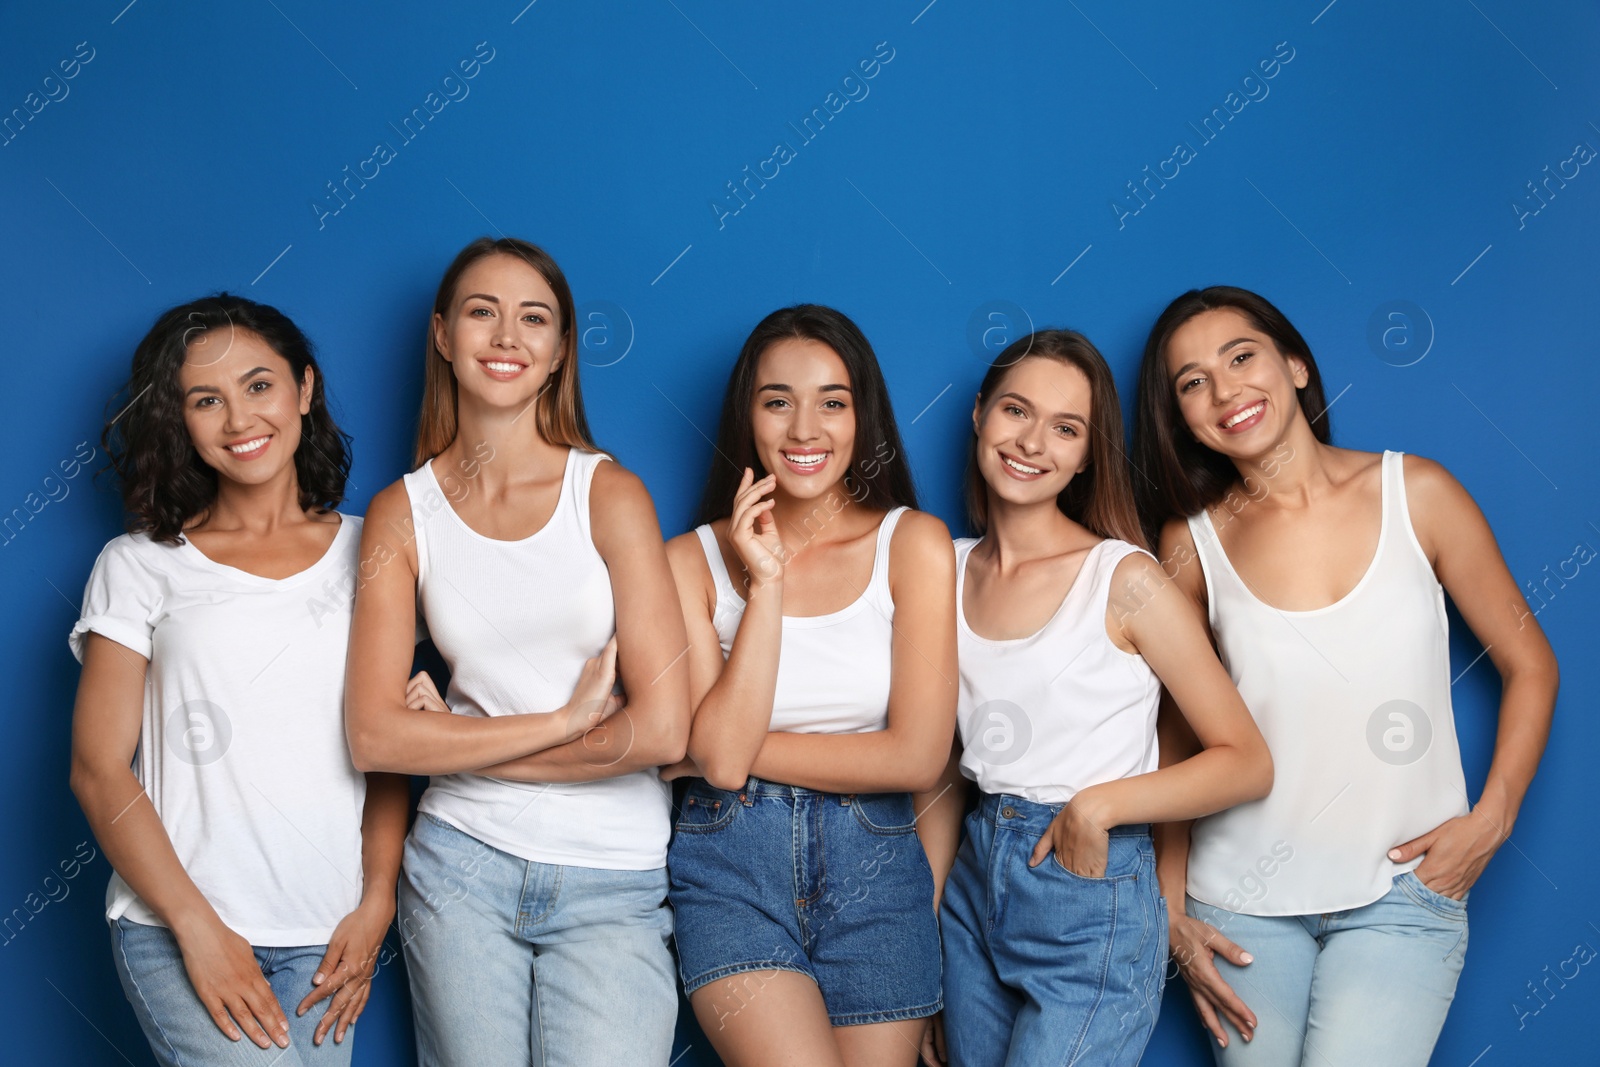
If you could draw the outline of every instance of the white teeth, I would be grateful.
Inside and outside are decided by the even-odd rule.
[[[1264,401],[1236,414],[1223,422],[1223,428],[1230,428],[1254,416],[1262,411],[1264,407]]]
[[[494,361],[486,361],[485,366],[491,370],[500,373],[512,373],[522,369],[522,365],[517,363]]]
[[[246,454],[257,450],[265,445],[269,438],[267,437],[262,437],[241,445],[231,446],[227,446],[229,450],[235,454]]]
[[[1003,462],[1008,466],[1020,472],[1027,474],[1038,474],[1043,473],[1042,469],[1030,467],[1014,461],[1007,457],[1002,456]]]
[[[828,453],[817,453],[800,455],[784,452],[784,458],[795,464],[803,466],[817,466],[826,460]]]

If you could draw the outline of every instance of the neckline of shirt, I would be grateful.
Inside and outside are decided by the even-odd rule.
[[[474,538],[492,545],[508,547],[525,545],[539,538],[555,525],[566,503],[567,493],[578,448],[568,446],[568,452],[564,464],[562,479],[555,508],[542,526],[531,534],[519,539],[503,539],[491,537],[474,529],[460,516],[444,491],[432,468],[432,457],[418,469],[425,471],[429,481],[445,500],[445,509],[456,524]]]
[[[964,592],[966,569],[972,550],[983,539],[979,538],[974,540],[961,557],[957,575],[957,591],[956,613],[958,625],[962,633],[984,644],[1000,647],[1016,646],[1036,640],[1047,631],[1051,629],[1064,613],[1069,602],[1083,584],[1083,578],[1100,551],[1111,539],[1102,539],[1089,549],[1079,570],[1053,613],[1041,627],[1032,633],[1021,637],[1000,639],[984,637],[973,630],[967,622],[964,606]]]
[[[347,516],[340,512],[334,511],[340,518],[339,526],[329,545],[318,559],[302,570],[281,578],[266,577],[213,559],[192,542],[192,538],[185,536],[179,547],[206,568],[220,572],[236,579],[269,587],[289,587],[319,572],[335,558],[352,525]]]
[[[784,627],[804,628],[822,626],[844,621],[864,609],[879,576],[880,569],[889,566],[886,558],[888,546],[882,544],[885,524],[898,513],[909,509],[904,506],[898,506],[887,511],[875,532],[875,553],[873,567],[866,585],[854,600],[838,610],[820,615],[797,616],[781,615],[781,622]],[[742,614],[748,602],[737,592],[723,558],[713,530],[711,532],[719,574],[713,576],[720,578]]]
[[[1282,616],[1307,618],[1329,614],[1353,601],[1371,581],[1384,555],[1391,532],[1390,456],[1401,454],[1386,451],[1380,463],[1380,488],[1381,498],[1379,538],[1372,557],[1357,583],[1345,594],[1330,604],[1311,609],[1289,609],[1277,607],[1258,595],[1252,587],[1237,570],[1221,543],[1219,535],[1207,509],[1202,509],[1201,515],[1211,538],[1212,544],[1222,564],[1250,601],[1257,606]]]

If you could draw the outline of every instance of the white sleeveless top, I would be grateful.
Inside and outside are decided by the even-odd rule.
[[[1387,850],[1469,811],[1452,712],[1448,628],[1443,591],[1415,535],[1406,506],[1402,453],[1385,451],[1382,461],[1382,524],[1377,550],[1366,574],[1346,596],[1332,605],[1308,611],[1279,610],[1259,600],[1231,566],[1206,511],[1187,519],[1206,580],[1210,622],[1222,658],[1270,747],[1276,772],[1271,794],[1194,823],[1188,873],[1188,893],[1213,906],[1253,915],[1301,915],[1349,909],[1373,902],[1390,890],[1394,876],[1417,866],[1419,858],[1399,865],[1387,859]]]
[[[557,506],[545,526],[527,538],[511,541],[489,538],[471,529],[448,502],[429,462],[404,477],[414,523],[418,565],[418,608],[451,673],[445,700],[454,715],[485,716],[558,710],[571,698],[585,661],[599,654],[616,629],[610,574],[591,538],[589,496],[594,470],[607,455],[570,449]],[[589,782],[524,783],[466,773],[433,776],[418,807],[497,849],[530,861],[615,870],[645,870],[663,867],[669,831],[669,788],[651,769]]]
[[[1113,574],[1122,559],[1144,550],[1120,540],[1107,539],[1092,547],[1054,615],[1034,635],[998,641],[975,634],[965,620],[964,575],[976,538],[956,540],[956,610],[960,675],[957,717],[963,744],[961,771],[987,794],[1012,794],[1038,803],[1062,804],[1086,787],[1158,769],[1156,720],[1161,684],[1142,656],[1121,650],[1107,634],[1105,621]]]
[[[770,730],[803,733],[859,733],[885,729],[891,678],[894,607],[889,588],[889,549],[893,531],[905,507],[898,507],[887,513],[879,525],[872,572],[866,590],[847,607],[821,616],[783,617],[779,663]],[[729,655],[747,602],[736,592],[710,525],[695,528],[715,582],[717,598],[713,621],[725,657]]]

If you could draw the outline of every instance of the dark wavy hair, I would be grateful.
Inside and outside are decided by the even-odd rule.
[[[801,304],[771,312],[750,333],[731,372],[724,397],[715,454],[695,523],[705,524],[730,515],[744,467],[751,468],[757,481],[767,475],[755,448],[750,414],[760,357],[772,344],[789,338],[816,341],[834,350],[846,367],[853,396],[856,421],[855,446],[850,469],[845,476],[845,487],[855,501],[872,508],[917,507],[915,488],[894,417],[885,380],[872,347],[857,325],[842,312],[822,305]]]
[[[301,508],[326,512],[342,502],[350,466],[349,436],[339,429],[328,411],[324,377],[315,359],[311,343],[297,326],[276,308],[225,292],[176,306],[162,313],[134,351],[130,378],[110,404],[118,412],[107,421],[101,440],[116,476],[127,515],[127,531],[146,533],[155,541],[179,545],[185,525],[214,505],[219,476],[196,452],[184,420],[184,401],[178,378],[191,341],[211,331],[228,327],[253,333],[288,362],[296,382],[302,382],[307,368],[314,372],[309,414],[301,416],[301,441],[294,456]]]
[[[1325,444],[1332,440],[1322,378],[1307,342],[1284,314],[1265,298],[1244,288],[1213,286],[1189,291],[1174,299],[1156,320],[1146,341],[1139,375],[1134,438],[1134,466],[1141,476],[1136,483],[1139,511],[1152,544],[1158,543],[1161,528],[1171,519],[1190,516],[1220,501],[1240,480],[1240,473],[1230,458],[1198,443],[1184,421],[1166,364],[1167,347],[1174,333],[1192,318],[1206,311],[1229,308],[1241,313],[1255,329],[1269,337],[1282,355],[1300,357],[1307,369],[1307,384],[1297,390],[1297,401],[1316,439]]]
[[[1139,522],[1125,454],[1123,420],[1112,372],[1100,352],[1082,333],[1067,329],[1046,329],[1017,340],[1000,353],[986,372],[978,391],[978,406],[984,410],[1001,386],[1010,370],[1026,359],[1048,359],[1079,369],[1090,383],[1091,397],[1088,431],[1088,465],[1058,493],[1057,507],[1064,515],[1101,537],[1119,539],[1141,547],[1148,547]],[[980,536],[987,528],[988,487],[977,466],[978,440],[974,434],[966,476],[966,499],[969,521]]]

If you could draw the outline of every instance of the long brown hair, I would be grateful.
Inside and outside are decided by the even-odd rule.
[[[758,481],[768,473],[760,461],[754,442],[751,412],[760,357],[772,345],[789,337],[820,342],[834,351],[845,365],[854,399],[856,423],[855,452],[843,485],[851,497],[868,508],[917,507],[916,491],[891,406],[887,387],[873,348],[857,325],[844,313],[823,305],[799,304],[767,314],[747,338],[732,371],[725,392],[716,447],[696,521],[699,526],[730,515],[744,467],[750,467]]]
[[[1297,402],[1317,441],[1326,444],[1331,442],[1331,429],[1320,371],[1304,338],[1282,312],[1258,293],[1228,285],[1188,291],[1172,301],[1156,320],[1146,342],[1139,377],[1134,440],[1135,465],[1143,475],[1138,483],[1140,515],[1152,540],[1158,540],[1162,526],[1171,519],[1190,516],[1219,501],[1240,481],[1240,473],[1230,458],[1198,443],[1184,421],[1166,364],[1166,349],[1177,329],[1205,311],[1229,308],[1241,313],[1255,329],[1266,335],[1284,357],[1297,356],[1307,368],[1307,384],[1297,389]]]
[[[433,306],[433,315],[446,316],[455,298],[461,276],[473,263],[496,254],[513,255],[523,260],[543,277],[557,298],[561,341],[558,365],[534,401],[535,427],[546,442],[598,452],[587,423],[579,381],[574,303],[568,282],[554,259],[540,247],[519,238],[483,236],[470,243],[459,252],[442,277]],[[425,376],[414,459],[415,468],[442,452],[455,439],[458,429],[458,385],[452,365],[437,348],[430,315],[425,346]]]
[[[1103,356],[1083,334],[1067,329],[1047,329],[1019,339],[1003,350],[990,366],[979,388],[978,403],[981,412],[998,391],[1010,370],[1025,359],[1045,358],[1079,369],[1089,381],[1090,397],[1088,462],[1084,470],[1073,476],[1057,498],[1057,507],[1066,516],[1102,538],[1116,538],[1147,549],[1148,545],[1139,523],[1125,451],[1123,421],[1113,376]],[[987,486],[977,466],[978,440],[974,434],[966,478],[966,501],[971,525],[981,537],[988,525]]]

